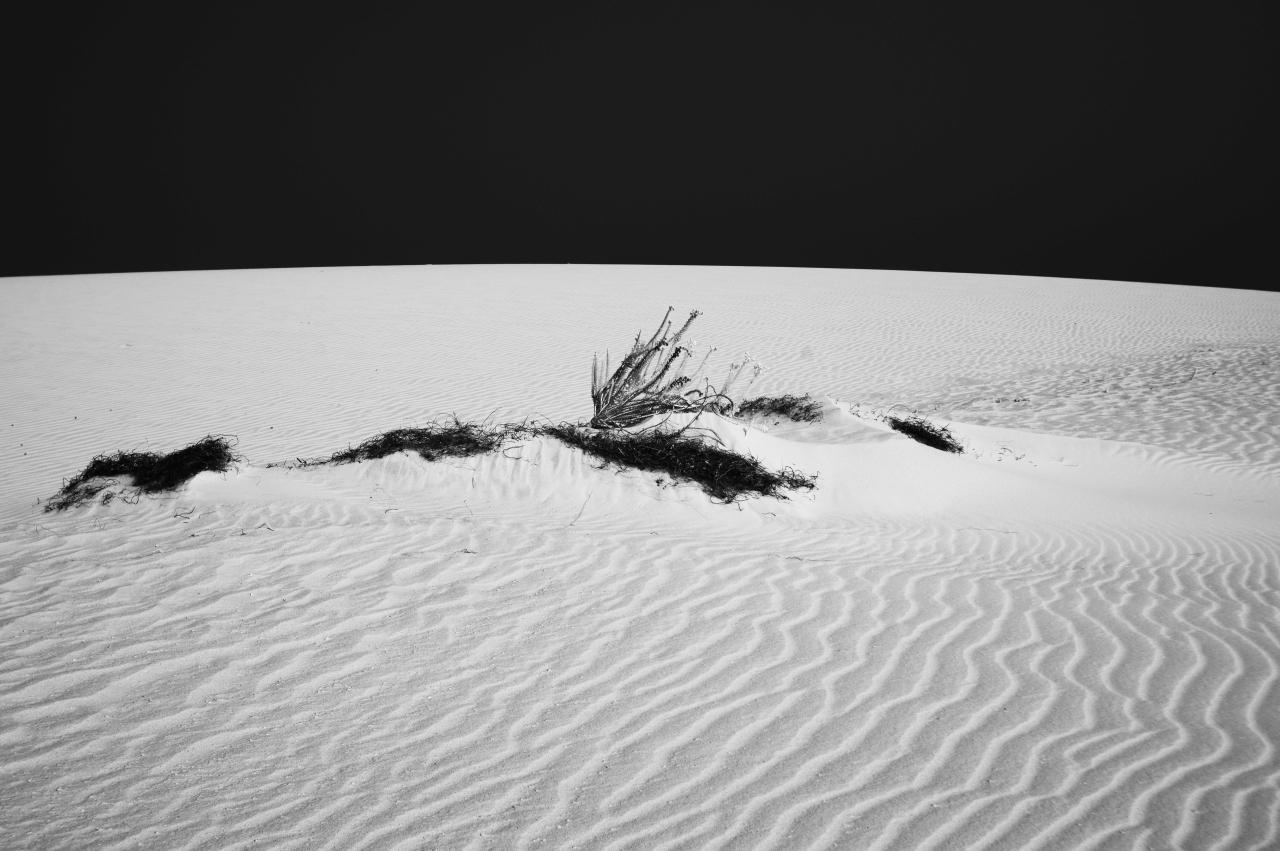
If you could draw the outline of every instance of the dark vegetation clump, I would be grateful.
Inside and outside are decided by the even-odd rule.
[[[611,430],[593,430],[566,424],[546,427],[545,432],[604,461],[622,466],[665,473],[673,479],[697,482],[712,498],[728,503],[751,493],[787,499],[782,489],[814,489],[816,477],[808,477],[790,468],[775,472],[768,470],[755,458],[739,455],[682,432],[651,430],[635,433]]]
[[[299,467],[361,462],[413,451],[428,461],[500,451],[507,440],[548,434],[609,463],[668,474],[673,480],[695,481],[713,498],[729,503],[749,494],[787,498],[781,490],[814,489],[816,480],[790,468],[771,472],[752,457],[740,455],[681,430],[673,431],[652,427],[633,433],[625,430],[658,415],[728,413],[736,407],[729,390],[751,366],[749,381],[755,379],[761,368],[748,356],[730,365],[723,381],[714,386],[704,375],[710,351],[696,365],[685,335],[700,312],[694,310],[678,329],[671,321],[672,307],[668,309],[656,331],[647,339],[639,332],[618,366],[612,369],[608,355],[593,360],[591,392],[594,414],[588,425],[469,424],[454,418],[451,424],[393,429],[325,458],[295,459]],[[97,458],[46,505],[46,510],[63,509],[103,492],[104,503],[116,495],[108,489],[116,476],[130,476],[139,493],[173,489],[203,470],[225,471],[235,459],[226,440],[212,436],[170,455],[122,452]],[[821,418],[820,406],[809,397],[784,396],[751,400],[739,409],[739,414],[774,413],[807,423]],[[291,462],[266,466],[294,466]]]
[[[822,419],[821,405],[807,394],[803,396],[786,395],[771,397],[757,397],[739,404],[734,414],[740,417],[763,416],[781,416],[797,422],[816,422]]]
[[[488,428],[481,424],[460,422],[455,418],[452,424],[396,429],[371,437],[354,448],[350,447],[327,458],[306,460],[298,459],[302,467],[334,463],[350,463],[381,458],[401,452],[416,452],[429,462],[448,456],[461,457],[475,455],[497,450],[506,438],[526,431],[521,425],[506,425],[495,428]]]
[[[652,428],[636,433],[616,429],[602,430],[566,423],[551,425],[505,424],[493,427],[454,420],[453,424],[391,430],[326,458],[296,460],[301,467],[360,462],[412,450],[428,461],[499,451],[509,439],[549,435],[609,464],[668,474],[671,479],[697,482],[711,497],[726,504],[754,494],[785,499],[784,490],[813,489],[817,479],[789,468],[771,472],[755,458],[737,454],[682,430],[675,432]],[[46,503],[45,511],[62,510],[100,496],[104,504],[119,495],[120,478],[129,477],[137,493],[173,490],[203,470],[222,472],[238,459],[226,438],[211,436],[171,454],[127,452],[96,456],[80,474],[65,482],[60,492]],[[136,502],[136,494],[123,496],[124,501]]]
[[[149,493],[172,490],[203,471],[224,472],[239,458],[232,451],[232,444],[226,437],[210,435],[187,447],[165,455],[148,452],[118,452],[114,454],[96,456],[82,472],[65,482],[60,492],[45,505],[45,511],[62,510],[88,500],[117,483],[118,477],[127,476],[132,479],[132,486],[142,492]],[[105,503],[113,497],[114,492],[108,491],[102,499]]]
[[[963,453],[963,448],[947,427],[939,426],[920,416],[914,415],[909,417],[888,416],[887,421],[892,428],[916,441],[932,448],[951,453]]]

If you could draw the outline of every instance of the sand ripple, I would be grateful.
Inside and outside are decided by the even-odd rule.
[[[54,518],[5,565],[0,606],[3,823],[10,847],[80,846],[238,847],[255,841],[302,847],[1075,847],[1098,844],[1268,848],[1277,838],[1277,680],[1280,541],[1264,535],[1188,536],[1171,529],[1001,533],[882,523],[812,534],[786,528],[676,531],[634,519],[561,520],[478,516],[459,506],[400,512],[345,502],[279,515],[271,502],[241,512],[206,505],[184,521],[166,504],[97,508],[78,518]],[[85,535],[107,545],[88,556]]]

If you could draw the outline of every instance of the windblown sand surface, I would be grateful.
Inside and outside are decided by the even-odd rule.
[[[286,270],[0,281],[0,458],[0,846],[7,848],[1212,848],[1277,848],[1280,832],[1280,294],[1167,286],[888,272],[563,266]],[[696,488],[600,466],[548,437],[522,440],[501,454],[431,463],[405,455],[350,466],[293,469],[266,464],[329,454],[379,432],[455,413],[463,419],[586,419],[590,357],[653,327],[667,306],[703,309],[693,336],[729,357],[748,350],[769,367],[751,393],[810,393],[826,401],[821,424],[707,422],[729,446],[820,476],[815,493],[718,506]],[[236,435],[245,461],[229,474],[204,473],[176,493],[44,514],[39,503],[100,451],[177,449],[209,433]],[[948,424],[969,451],[956,457],[910,442],[876,418],[899,405]]]

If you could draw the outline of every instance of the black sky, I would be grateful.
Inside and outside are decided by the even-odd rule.
[[[628,263],[888,268],[1100,278],[1273,289],[1276,221],[1275,45],[1261,4],[1203,4],[1192,14],[1172,5],[1000,3],[726,3],[434,4],[265,4],[99,4],[89,12],[59,7],[9,20],[4,54],[9,174],[0,275],[292,266],[443,263]]]

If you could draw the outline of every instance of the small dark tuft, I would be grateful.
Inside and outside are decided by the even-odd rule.
[[[886,421],[895,430],[918,442],[935,449],[952,453],[963,453],[963,448],[947,427],[937,425],[918,415],[906,417],[889,416]]]
[[[343,464],[376,459],[402,452],[415,452],[430,462],[446,457],[465,457],[498,450],[507,438],[524,434],[530,431],[522,425],[505,425],[493,428],[474,423],[463,423],[455,418],[451,424],[396,429],[371,437],[358,445],[320,459],[299,459],[300,466],[315,466],[325,464]]]
[[[757,416],[780,416],[798,422],[816,422],[822,419],[821,405],[808,394],[802,396],[786,395],[771,397],[758,397],[745,401],[736,408],[735,415],[742,418]]]

